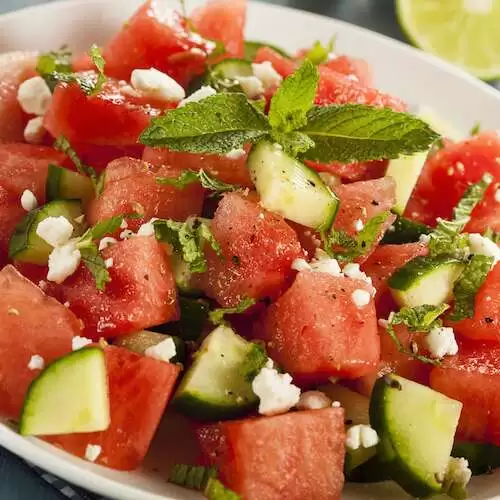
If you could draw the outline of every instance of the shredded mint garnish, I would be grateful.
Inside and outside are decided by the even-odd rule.
[[[202,491],[205,489],[210,478],[216,478],[217,472],[215,468],[177,464],[173,466],[173,467],[170,473],[168,481],[174,484],[195,490]]]
[[[101,49],[97,45],[93,44],[90,49],[89,54],[90,57],[97,69],[98,75],[92,94],[99,93],[102,89],[103,86],[106,81],[106,77],[104,73],[105,69],[105,61],[102,55]]]
[[[252,343],[250,349],[246,355],[241,366],[239,371],[247,381],[251,382],[258,374],[268,361],[268,357],[265,348],[261,345],[257,343]]]
[[[197,172],[185,170],[177,178],[159,177],[156,178],[157,183],[164,185],[171,185],[179,189],[183,189],[192,184],[198,182],[205,188],[216,193],[220,193],[232,191],[239,189],[241,189],[241,186],[222,182],[206,173],[202,168]]]
[[[316,41],[313,45],[311,49],[306,53],[305,57],[313,63],[313,64],[318,65],[326,63],[334,50],[335,45],[336,41],[336,35],[334,35],[324,47],[320,41]]]
[[[72,69],[71,60],[72,54],[65,45],[57,51],[51,51],[40,55],[38,61],[36,70],[44,79],[52,91],[53,91],[58,82],[57,78],[53,75],[62,74],[72,74]]]
[[[212,324],[217,325],[226,324],[224,317],[227,314],[239,314],[244,312],[256,303],[255,299],[248,297],[241,300],[235,307],[223,308],[219,308],[212,310],[209,314],[209,319]]]
[[[485,231],[483,235],[485,237],[489,239],[498,245],[500,244],[500,232],[494,232],[492,228],[488,227]]]
[[[470,136],[474,136],[479,134],[481,130],[481,126],[480,122],[476,122],[471,129],[469,133]]]

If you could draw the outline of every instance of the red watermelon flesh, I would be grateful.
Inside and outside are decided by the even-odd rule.
[[[457,431],[457,438],[462,440],[489,443],[500,445],[500,347],[482,346],[472,347],[461,344],[458,356],[446,358],[442,365],[433,368],[430,377],[430,384],[432,388],[452,398],[462,402],[463,406]]]
[[[187,217],[201,214],[204,190],[196,183],[181,189],[171,186],[158,184],[156,177],[164,177],[175,178],[180,175],[181,169],[168,166],[154,167],[140,160],[129,158],[121,158],[110,163],[106,170],[104,189],[100,196],[92,201],[87,211],[87,217],[89,224],[93,225],[99,221],[118,215],[124,214],[137,213],[142,217],[128,220],[129,229],[136,231],[142,223],[149,221],[153,217],[184,221]]]
[[[0,115],[2,119],[0,126],[0,143],[5,142],[19,142],[24,141],[24,129],[28,121],[28,117],[22,110],[18,102],[17,97],[18,88],[21,83],[27,79],[35,75],[35,69],[37,62],[37,54],[34,52],[11,52],[0,55]]]
[[[83,163],[91,166],[99,172],[103,171],[112,161],[124,157],[141,159],[144,151],[144,146],[139,144],[128,146],[114,146],[98,145],[78,143],[72,143],[71,146],[76,152]]]
[[[188,170],[197,171],[203,169],[212,176],[224,182],[245,187],[253,187],[248,168],[246,164],[248,156],[247,154],[237,159],[231,159],[226,156],[216,155],[211,154],[203,155],[173,151],[163,148],[154,148],[146,147],[143,156],[143,160],[157,166],[162,165],[170,165],[180,170]]]
[[[297,63],[293,60],[283,56],[271,48],[269,47],[260,47],[255,56],[254,61],[255,63],[270,62],[273,66],[276,71],[284,78],[285,78],[292,74],[297,68]]]
[[[244,31],[246,22],[247,0],[208,0],[205,4],[194,11],[190,18],[198,33],[203,37],[207,39],[217,41],[222,43],[228,55],[232,57],[241,58],[244,56]]]
[[[46,440],[72,454],[84,458],[88,444],[101,446],[102,450],[96,461],[97,464],[120,470],[132,470],[138,468],[144,459],[169,399],[180,370],[179,366],[139,355],[124,348],[106,346],[105,351],[109,389],[111,425],[106,431],[89,433],[73,434],[47,437]]]
[[[327,381],[329,377],[357,378],[373,371],[379,362],[380,342],[377,330],[377,321],[373,299],[366,305],[358,308],[352,299],[353,292],[359,289],[369,291],[369,287],[365,282],[309,271],[300,271],[290,288],[273,304],[264,313],[254,329],[254,334],[267,342],[269,354],[275,361],[294,377],[295,381],[302,385],[318,384]]]
[[[178,319],[177,293],[174,280],[162,247],[153,237],[132,237],[103,250],[102,255],[104,259],[113,258],[113,264],[109,271],[112,281],[107,284],[104,292],[97,290],[94,278],[85,266],[81,265],[77,271],[60,285],[50,284],[49,293],[63,302],[69,302],[69,308],[84,322],[84,335],[94,340],[101,338],[111,338],[144,329],[149,327]]]
[[[219,205],[211,225],[212,232],[222,249],[223,259],[219,258],[213,251],[207,249],[208,271],[202,278],[202,286],[205,293],[224,307],[236,306],[243,298],[251,297],[257,300],[276,299],[286,288],[295,273],[291,268],[293,260],[303,255],[295,232],[280,216],[263,210],[254,199],[235,193],[229,193],[224,196]]]
[[[336,72],[350,77],[361,86],[366,87],[372,87],[373,81],[373,76],[369,63],[363,59],[343,55],[335,57],[324,64],[324,66]]]
[[[339,177],[346,183],[376,179],[384,176],[387,168],[388,162],[387,160],[374,160],[376,161],[360,162],[356,162],[349,164],[334,163],[328,164],[322,164],[310,161],[305,162],[309,167],[319,172],[325,172],[330,173]]]
[[[345,434],[344,427],[344,412],[339,407],[319,410],[301,411],[275,416],[220,423],[203,427],[198,430],[198,438],[210,462],[217,467],[223,483],[247,500],[339,500],[344,482],[343,470]]]
[[[387,281],[394,272],[408,262],[419,256],[423,256],[428,254],[428,249],[426,245],[419,243],[409,243],[400,245],[379,245],[363,264],[362,269],[372,280],[373,285],[377,290],[375,300],[378,316],[383,318],[387,318],[390,312],[397,310],[398,307],[392,298],[388,288]]]
[[[63,135],[71,142],[104,146],[131,146],[136,145],[139,135],[149,125],[151,118],[159,115],[162,110],[157,103],[149,102],[145,99],[133,96],[123,90],[126,84],[109,78],[103,87],[102,91],[96,95],[87,96],[77,84],[58,84],[53,94],[52,103],[44,118],[44,125],[53,137],[57,138]]]
[[[0,272],[0,310],[2,327],[0,331],[0,354],[2,361],[0,365],[0,416],[17,420],[20,414],[26,392],[33,379],[39,374],[41,370],[29,370],[28,364],[33,355],[40,355],[47,364],[72,351],[72,337],[81,334],[81,323],[72,312],[52,298],[47,296],[37,287],[21,275],[11,266],[6,266]]]
[[[476,294],[474,315],[472,318],[463,320],[452,324],[455,331],[466,338],[477,341],[487,341],[500,342],[500,263],[497,263],[488,275],[485,281]]]

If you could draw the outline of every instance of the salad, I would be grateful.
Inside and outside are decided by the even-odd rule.
[[[216,500],[339,499],[346,482],[394,481],[411,496],[422,498],[443,493],[455,499],[465,499],[471,475],[489,473],[500,463],[500,403],[500,292],[500,135],[474,126],[469,138],[461,141],[450,127],[424,108],[411,115],[406,102],[373,88],[368,62],[336,53],[334,39],[290,54],[271,44],[244,40],[246,0],[211,0],[188,16],[181,2],[178,11],[161,9],[154,0],[148,0],[104,47],[92,46],[86,54],[72,54],[66,46],[46,54],[14,53],[1,56],[0,137],[0,417],[13,423],[23,436],[37,436],[78,457],[119,471],[140,468],[165,411],[185,416],[199,444],[198,461],[175,464],[167,480]]]

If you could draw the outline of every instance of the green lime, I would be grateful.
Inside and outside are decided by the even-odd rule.
[[[459,66],[482,79],[488,80],[500,77],[500,0],[396,0],[396,8],[400,25],[414,44],[422,49],[445,59]]]

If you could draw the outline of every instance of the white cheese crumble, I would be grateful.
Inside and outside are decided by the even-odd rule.
[[[114,259],[113,258],[109,258],[104,261],[104,262],[106,269],[113,267],[114,261]]]
[[[427,245],[429,244],[431,240],[431,236],[428,234],[421,234],[419,238],[419,242]]]
[[[33,355],[30,360],[28,364],[28,369],[31,370],[41,370],[45,367],[45,362],[44,358],[39,355]]]
[[[429,332],[425,338],[426,345],[432,356],[439,359],[444,357],[446,355],[454,355],[458,353],[458,346],[455,337],[453,328],[449,327],[435,327],[429,331]]]
[[[225,155],[226,158],[232,160],[237,160],[245,156],[246,155],[246,151],[244,149],[240,148],[241,149],[234,149],[229,152]]]
[[[379,441],[379,438],[377,433],[371,426],[363,424],[359,424],[350,427],[346,433],[346,447],[352,450],[356,450],[361,447],[365,448],[369,448],[377,445]]]
[[[162,361],[168,362],[176,356],[176,346],[172,338],[168,336],[168,338],[153,346],[146,349],[144,353],[146,356]]]
[[[102,447],[100,445],[96,445],[88,444],[86,448],[85,455],[85,459],[91,462],[95,462],[100,455],[102,451]]]
[[[311,266],[309,264],[305,259],[301,258],[297,258],[292,262],[291,267],[292,269],[297,271],[299,272],[305,270],[311,270]]]
[[[71,223],[63,216],[58,216],[56,217],[48,217],[39,223],[36,229],[36,234],[48,244],[54,247],[61,246],[68,242],[72,235],[74,229]]]
[[[146,223],[142,224],[137,232],[137,236],[151,236],[155,235],[154,222],[158,220],[158,218],[152,218],[151,220]]]
[[[100,240],[100,241],[98,249],[101,251],[105,249],[110,246],[114,245],[114,244],[118,243],[116,239],[112,237],[105,237]]]
[[[35,209],[38,207],[38,203],[37,199],[31,190],[24,190],[21,196],[20,200],[22,208],[26,211],[30,211]]]
[[[132,72],[131,79],[131,83],[134,89],[144,96],[163,101],[170,102],[177,102],[182,101],[185,97],[185,92],[182,86],[178,84],[175,80],[166,74],[154,68],[149,69],[137,69]]]
[[[358,232],[362,231],[364,227],[364,224],[362,220],[360,219],[359,219],[354,222],[354,229]]]
[[[500,188],[497,188],[495,191],[494,198],[497,203],[500,203]]]
[[[327,273],[333,276],[341,276],[341,270],[339,265],[336,259],[327,258],[329,259],[325,259],[315,260],[310,263],[311,270],[315,272]]]
[[[266,365],[261,369],[259,373],[252,382],[252,390],[260,398],[259,409],[259,413],[263,415],[275,415],[287,412],[299,402],[301,392],[299,388],[292,383],[292,378],[288,373],[280,374],[277,370],[273,368],[273,362],[269,359]]]
[[[74,273],[80,264],[81,256],[80,252],[73,241],[70,241],[62,246],[54,248],[50,255],[49,255],[47,279],[59,284]]]
[[[453,483],[465,487],[469,482],[472,476],[468,461],[464,458],[459,458],[451,457],[449,460],[447,470],[444,478],[444,482],[449,483]]]
[[[338,401],[333,401],[331,405],[332,408],[341,408],[341,403]]]
[[[369,304],[371,299],[371,295],[368,291],[361,289],[356,289],[351,295],[351,297],[353,301],[357,308],[361,309],[362,308]]]
[[[327,408],[332,406],[332,400],[326,395],[320,391],[308,391],[301,394],[298,404],[295,406],[300,410],[314,410]]]
[[[260,79],[254,76],[237,76],[236,79],[240,85],[243,90],[251,100],[260,97],[264,92],[264,87]]]
[[[495,264],[500,260],[500,249],[493,241],[488,238],[476,233],[470,233],[469,236],[469,242],[471,253],[478,255],[484,255],[489,257],[493,257]]]
[[[360,269],[360,265],[356,263],[350,263],[345,265],[342,271],[345,276],[352,279],[356,279],[364,282],[368,284],[372,289],[372,295],[376,294],[376,289],[372,285],[372,279],[368,276]]]
[[[41,116],[45,114],[51,104],[52,96],[50,89],[44,79],[40,76],[36,76],[23,82],[19,87],[17,95],[17,99],[21,107],[26,113]]]
[[[121,240],[128,239],[134,236],[134,232],[132,230],[126,229],[122,231],[119,236]]]
[[[282,80],[282,76],[276,71],[271,62],[266,61],[261,63],[253,63],[252,67],[255,78],[256,77],[261,81],[264,88],[267,89],[279,86]]]
[[[73,351],[78,350],[94,342],[90,339],[85,337],[78,336],[76,336],[72,338],[72,349]]]
[[[42,143],[45,135],[45,129],[43,123],[43,116],[39,116],[29,120],[24,130],[23,135],[26,142],[30,144],[38,145]]]
[[[178,107],[183,107],[187,104],[194,102],[198,102],[206,98],[216,94],[217,92],[213,87],[209,86],[202,86],[202,87],[178,103]]]

